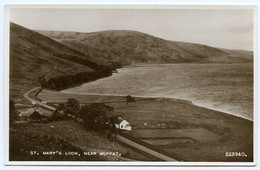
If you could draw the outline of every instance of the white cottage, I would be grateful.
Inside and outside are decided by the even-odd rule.
[[[115,127],[118,129],[131,131],[131,125],[125,120],[120,117],[119,116],[115,124]]]

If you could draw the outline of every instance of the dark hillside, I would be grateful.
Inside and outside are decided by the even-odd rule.
[[[22,90],[30,86],[37,81],[40,77],[49,72],[46,77],[47,80],[58,76],[66,78],[66,76],[71,76],[77,74],[82,77],[82,75],[93,74],[97,75],[95,78],[99,78],[98,76],[100,76],[99,72],[105,71],[110,72],[109,67],[104,65],[104,63],[98,60],[88,57],[74,49],[59,43],[49,38],[34,31],[25,28],[14,23],[10,23],[10,98],[17,100],[21,99]],[[85,81],[83,77],[78,83]],[[70,82],[65,85],[70,85],[74,82]]]

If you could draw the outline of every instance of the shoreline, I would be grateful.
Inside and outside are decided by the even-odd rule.
[[[248,118],[241,116],[236,115],[232,113],[230,113],[226,111],[220,110],[203,105],[197,103],[193,103],[195,102],[191,100],[177,98],[161,96],[149,96],[135,95],[131,95],[132,97],[144,99],[162,99],[176,101],[181,101],[185,103],[190,104],[194,106],[202,108],[207,109],[218,112],[228,115],[235,116],[233,117],[241,118],[247,120],[251,122],[254,122],[253,118],[252,120]],[[89,94],[79,93],[67,92],[55,91],[49,90],[47,91],[56,93],[72,95],[86,96],[84,97],[91,96],[98,96],[103,97],[101,96],[107,97],[111,97],[109,96],[116,97],[124,97],[128,94],[125,95],[121,94],[103,94],[93,93]]]
[[[245,107],[245,109],[241,108],[240,107],[240,106],[233,105],[228,102],[217,102],[217,103],[211,100],[211,102],[208,102],[208,100],[200,99],[202,100],[195,99],[189,98],[191,97],[183,98],[184,97],[179,98],[178,96],[152,95],[141,95],[121,94],[111,94],[91,93],[92,94],[77,92],[70,92],[70,89],[72,89],[76,87],[80,87],[88,83],[92,83],[99,80],[111,77],[115,74],[119,74],[114,72],[111,76],[100,78],[91,82],[84,83],[71,87],[66,88],[59,90],[58,91],[58,92],[66,94],[88,95],[111,96],[123,96],[130,95],[134,97],[151,98],[165,98],[174,99],[185,100],[190,102],[194,105],[212,110],[225,113],[226,114],[231,115],[242,118],[247,120],[254,121],[254,101],[252,104],[253,108],[249,108]],[[182,63],[177,63],[179,64],[174,63],[160,64],[153,64],[137,63],[133,63],[135,64],[128,65],[118,69],[120,71],[121,69],[125,69],[133,67],[141,67],[163,65],[173,65],[184,64]],[[240,65],[241,63],[231,63],[235,65],[238,64]],[[224,64],[222,63],[211,63],[214,64]],[[193,63],[184,63],[187,64],[195,64]],[[226,64],[230,65],[230,63],[223,63]],[[249,63],[242,63],[244,64],[251,64]],[[201,64],[206,64],[204,63],[198,63]],[[196,65],[198,64],[197,62]],[[251,102],[250,105],[251,107]]]

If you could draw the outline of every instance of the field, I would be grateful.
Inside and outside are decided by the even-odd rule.
[[[131,134],[137,138],[145,140],[150,140],[157,139],[161,140],[168,139],[174,140],[172,141],[183,139],[183,140],[192,139],[196,142],[207,143],[218,141],[222,138],[221,137],[207,130],[202,128],[184,129],[179,129],[159,128],[157,129],[139,129],[134,131],[133,130]]]
[[[242,118],[237,117],[224,113],[208,109],[194,105],[191,102],[183,100],[162,98],[136,98],[137,102],[132,104],[126,105],[122,96],[81,95],[66,94],[62,93],[45,90],[38,97],[49,102],[63,102],[72,97],[78,99],[81,103],[96,102],[106,102],[111,106],[115,108],[115,113],[124,117],[131,125],[133,130],[132,135],[138,138],[145,140],[169,152],[175,153],[179,155],[183,158],[190,161],[253,161],[253,122]],[[226,152],[245,152],[248,157],[225,157]],[[151,140],[158,140],[155,142]]]

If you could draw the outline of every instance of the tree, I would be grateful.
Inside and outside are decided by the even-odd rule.
[[[126,103],[128,106],[128,103],[134,103],[132,102],[136,103],[135,99],[131,96],[129,95],[125,96],[124,99],[126,99]]]
[[[76,99],[72,98],[68,98],[68,100],[65,104],[63,108],[64,109],[64,113],[67,114],[75,115],[76,116],[80,110],[79,100],[78,102]]]
[[[114,108],[110,106],[103,103],[92,103],[94,104],[85,105],[80,111],[78,115],[80,115],[78,116],[84,120],[84,122],[85,126],[91,129],[96,130],[103,130],[106,126],[106,122],[109,122],[109,119],[110,113],[114,111]]]
[[[54,112],[53,111],[53,116],[52,117],[53,121],[57,120],[61,120],[65,118],[65,116],[63,112],[64,112],[64,105],[62,102],[61,105],[60,103]]]
[[[58,104],[58,107],[56,109],[56,110],[61,111],[65,111],[63,110],[64,108],[64,103],[62,103]]]

